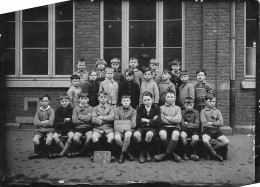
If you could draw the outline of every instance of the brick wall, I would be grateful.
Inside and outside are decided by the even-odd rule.
[[[95,69],[95,63],[100,56],[100,1],[96,0],[92,2],[88,1],[75,1],[75,56],[76,58],[80,57],[85,59],[87,63],[87,68],[88,70],[93,69]]]

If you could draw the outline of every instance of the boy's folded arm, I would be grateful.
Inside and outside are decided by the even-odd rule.
[[[158,106],[156,109],[156,115],[159,116],[155,119],[151,119],[150,121],[150,125],[154,127],[159,127],[161,124],[161,114],[160,109]]]
[[[195,129],[199,128],[199,113],[200,112],[196,113],[195,118],[195,123],[188,123],[189,128],[195,128]]]
[[[114,111],[112,108],[109,112],[109,114],[105,116],[103,116],[103,120],[107,122],[115,121],[114,120]]]
[[[220,112],[217,117],[217,121],[216,122],[212,122],[212,126],[219,127],[223,126],[223,118]]]
[[[181,121],[182,117],[180,108],[177,109],[177,114],[173,117],[170,118],[170,122],[175,123],[181,123]]]
[[[78,113],[77,108],[74,108],[72,116],[72,123],[76,125],[83,124],[84,124],[84,122],[78,119]]]
[[[80,114],[78,115],[78,119],[84,122],[91,122],[91,113],[86,114],[88,115],[84,115]]]
[[[95,107],[92,111],[91,115],[92,119],[92,123],[97,125],[101,125],[103,121],[99,118],[98,117],[96,110],[96,109]]]
[[[45,125],[49,127],[52,126],[53,126],[54,119],[55,113],[53,109],[51,107],[50,111],[51,111],[50,117],[47,121]]]

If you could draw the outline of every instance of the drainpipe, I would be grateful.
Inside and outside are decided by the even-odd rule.
[[[232,128],[232,134],[234,129],[235,123],[235,1],[232,1],[231,4],[231,36],[230,49],[231,53],[230,64],[230,125]]]

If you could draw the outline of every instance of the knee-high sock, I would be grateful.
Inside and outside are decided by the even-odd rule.
[[[120,146],[121,147],[123,147],[124,142],[120,139],[121,140],[116,140],[116,144]]]
[[[220,142],[212,148],[215,150],[216,152],[216,150],[221,148],[227,146],[227,144]]]
[[[166,154],[168,154],[172,153],[176,146],[177,146],[178,142],[179,141],[171,140],[170,141],[168,145],[166,150]]]
[[[93,150],[95,151],[99,151],[103,150],[102,146],[99,140],[93,143]]]
[[[130,144],[130,139],[125,139],[123,144],[122,151],[122,152],[126,152],[126,151],[128,148]]]
[[[216,153],[209,142],[203,142],[205,147],[206,147],[210,154],[215,155],[216,155]]]
[[[82,148],[79,152],[80,153],[84,153],[86,149],[90,146],[91,142],[91,140],[90,140],[87,142],[86,140]]]
[[[67,141],[66,141],[65,145],[61,153],[59,154],[63,155],[67,152],[71,144],[71,142]]]
[[[197,145],[198,141],[192,141],[191,143],[193,154],[197,154]]]
[[[64,149],[64,145],[62,141],[60,139],[57,143],[62,150]]]

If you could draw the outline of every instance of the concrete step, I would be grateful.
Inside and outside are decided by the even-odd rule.
[[[32,123],[33,125],[34,121],[34,116],[16,116],[15,121],[17,123]]]
[[[235,129],[234,127],[233,132],[235,134],[255,134],[255,125],[235,125]]]

